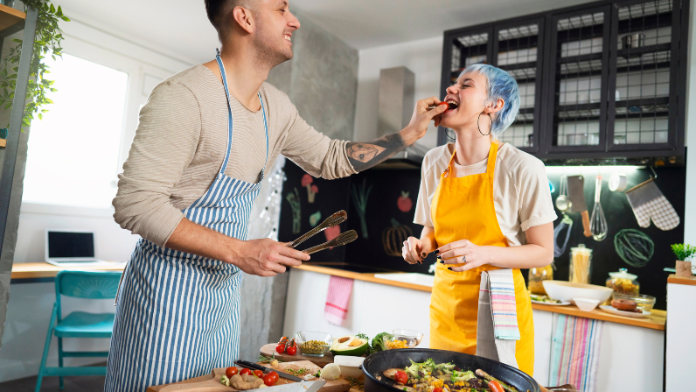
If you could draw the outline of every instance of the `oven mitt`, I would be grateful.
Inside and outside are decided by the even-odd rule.
[[[626,191],[626,195],[640,227],[645,228],[649,227],[651,218],[656,227],[664,231],[672,230],[679,225],[680,219],[670,202],[664,196],[655,183],[652,178]]]

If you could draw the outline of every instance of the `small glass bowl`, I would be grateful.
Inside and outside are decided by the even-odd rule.
[[[296,333],[295,339],[298,349],[302,355],[306,356],[323,357],[329,350],[333,342],[333,337],[329,334],[325,332],[309,331],[301,331]],[[321,345],[312,345],[311,347],[306,343],[312,341],[319,341],[325,343]]]
[[[638,307],[639,308],[645,311],[650,312],[653,308],[656,301],[655,297],[647,295],[635,295],[625,294],[614,292],[612,295],[612,299],[625,299],[632,300],[636,302]]]
[[[389,344],[390,342],[392,345],[398,341],[403,343],[399,344],[405,347],[393,347],[396,348],[413,348],[417,346],[421,342],[423,338],[423,333],[413,330],[395,329],[397,330],[393,330],[391,335],[385,335],[383,339],[386,350],[390,349]]]

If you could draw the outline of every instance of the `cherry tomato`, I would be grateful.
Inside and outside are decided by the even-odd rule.
[[[251,375],[252,373],[251,369],[245,368],[243,369],[238,373],[241,375]]]
[[[285,351],[285,344],[278,344],[275,350],[280,354],[284,353]]]
[[[288,355],[295,355],[297,351],[297,347],[295,346],[289,346],[291,347],[287,347],[286,351]]]
[[[253,374],[257,377],[259,378],[263,378],[264,376],[263,371],[259,370],[253,370]]]
[[[275,372],[270,372],[263,377],[264,384],[267,386],[271,386],[275,384],[278,381],[279,377],[277,373]]]
[[[395,375],[395,381],[400,384],[407,384],[408,382],[409,377],[408,376],[404,371],[397,371]]]
[[[495,380],[488,382],[488,385],[491,390],[491,392],[505,392],[503,388],[499,382]]]
[[[437,104],[440,105],[444,105],[448,107],[449,107],[448,103],[446,102],[441,102]]]
[[[442,392],[442,388],[438,387],[435,387],[432,392]]]
[[[238,369],[235,367],[228,367],[226,370],[226,376],[229,378],[231,378],[238,373]]]

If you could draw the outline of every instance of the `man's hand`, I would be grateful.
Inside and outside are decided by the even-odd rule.
[[[420,100],[416,103],[412,117],[409,123],[405,129],[401,131],[402,137],[408,146],[424,136],[427,131],[428,124],[435,119],[436,126],[439,125],[440,116],[447,110],[447,105],[438,105],[441,101],[437,97],[432,97]],[[428,110],[429,106],[437,105],[434,109]]]
[[[305,253],[286,246],[285,244],[269,239],[247,240],[234,250],[235,255],[233,257],[232,263],[248,274],[270,277],[286,271],[286,266],[300,266],[303,261],[308,261],[311,257]]]

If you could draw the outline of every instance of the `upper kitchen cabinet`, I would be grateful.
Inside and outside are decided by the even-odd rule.
[[[671,164],[684,162],[686,53],[688,33],[688,1],[660,0],[632,1],[603,1],[462,29],[447,31],[444,36],[442,94],[466,65],[483,62],[497,66],[509,72],[518,81],[522,105],[516,120],[499,138],[546,161],[575,159],[619,162],[651,160]],[[446,129],[440,128],[439,143],[447,142]]]

